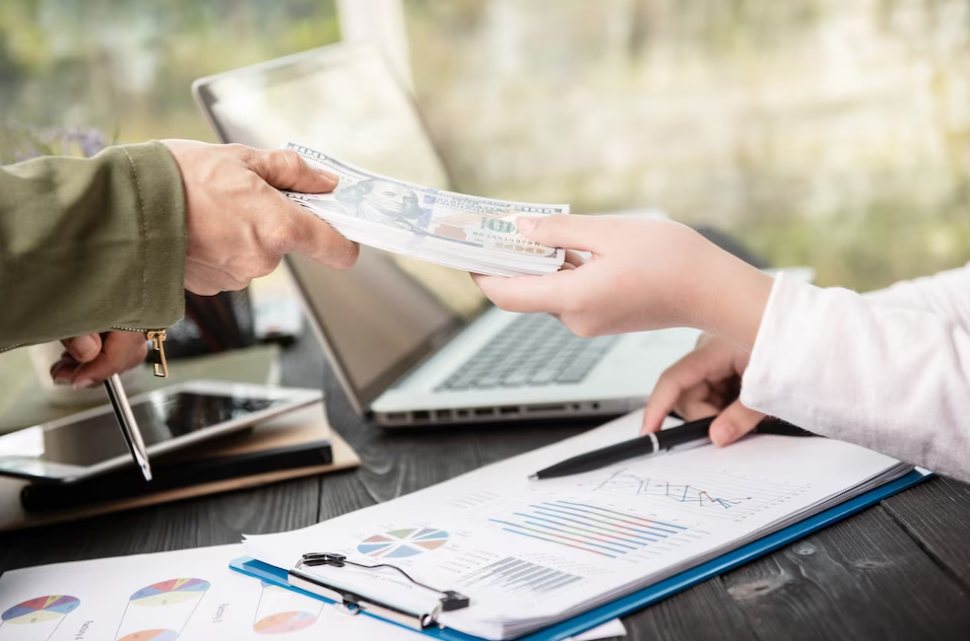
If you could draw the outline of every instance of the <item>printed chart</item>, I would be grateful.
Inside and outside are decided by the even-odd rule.
[[[176,578],[153,584],[139,590],[132,594],[115,637],[119,641],[174,641],[181,633],[211,585],[208,581],[196,578]]]
[[[557,500],[538,502],[512,513],[506,518],[490,518],[489,521],[500,526],[505,531],[533,539],[568,547],[601,556],[617,558],[672,538],[687,531],[686,527],[583,502]]]
[[[460,581],[462,586],[477,586],[497,589],[506,594],[525,593],[542,593],[555,591],[582,580],[582,577],[512,557],[507,557],[469,574]]]
[[[262,591],[256,610],[253,626],[254,632],[263,635],[271,635],[286,634],[306,629],[315,624],[320,616],[324,606],[323,602],[265,582],[261,582]]]
[[[439,548],[448,541],[449,535],[446,531],[426,527],[420,528],[399,529],[382,534],[370,536],[359,544],[358,551],[371,557],[390,558],[404,558],[418,555],[424,552]]]
[[[734,476],[715,472],[697,472],[665,468],[654,464],[650,466],[650,473],[623,468],[612,472],[608,475],[583,484],[583,489],[594,494],[607,494],[651,502],[660,507],[686,512],[699,516],[726,519],[735,519],[786,499],[807,488],[807,486]]]
[[[54,633],[68,615],[79,607],[81,601],[73,596],[61,595],[49,595],[31,599],[14,606],[0,614],[0,640],[35,641],[47,641]]]

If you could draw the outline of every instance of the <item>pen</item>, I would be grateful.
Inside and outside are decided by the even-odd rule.
[[[128,399],[118,375],[114,374],[103,382],[121,431],[130,452],[146,481],[152,481],[152,475],[146,448],[130,405]]]
[[[709,441],[709,427],[716,417],[712,416],[683,424],[675,427],[646,435],[576,456],[541,470],[530,476],[530,480],[537,480],[560,477],[595,470],[631,458],[653,454],[688,445],[701,445]],[[794,436],[813,436],[812,433],[772,417],[766,417],[755,428],[757,432]]]

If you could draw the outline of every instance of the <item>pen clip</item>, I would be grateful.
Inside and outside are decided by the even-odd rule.
[[[328,553],[310,553],[304,555],[288,573],[289,581],[292,586],[331,600],[341,605],[349,612],[354,614],[364,611],[417,630],[422,630],[436,623],[438,615],[443,611],[450,611],[468,607],[471,602],[469,598],[455,591],[442,591],[417,581],[401,568],[388,564],[366,565],[347,560],[344,555]],[[437,594],[439,598],[434,608],[430,611],[421,611],[412,607],[382,602],[344,587],[332,584],[316,573],[307,572],[304,568],[327,566],[341,568],[347,565],[367,570],[391,569],[399,573],[415,586],[428,590]]]

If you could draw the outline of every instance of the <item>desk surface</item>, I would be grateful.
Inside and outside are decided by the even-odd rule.
[[[626,619],[630,641],[676,639],[747,640],[853,639],[857,640],[970,639],[970,486],[937,477],[797,543],[721,577],[702,584]],[[239,542],[241,533],[267,533],[301,527],[431,485],[480,466],[551,443],[590,426],[517,426],[497,428],[457,429],[389,434],[363,424],[351,410],[315,342],[308,338],[283,353],[283,383],[308,387],[325,386],[331,422],[359,452],[363,464],[357,470],[120,514],[71,525],[0,535],[0,570],[65,561],[170,550]]]

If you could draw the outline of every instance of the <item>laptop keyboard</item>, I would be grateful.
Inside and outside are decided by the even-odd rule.
[[[593,338],[579,338],[553,317],[545,314],[524,314],[511,323],[491,341],[469,359],[445,381],[437,387],[435,391],[456,391],[581,383],[618,341],[618,335]]]

